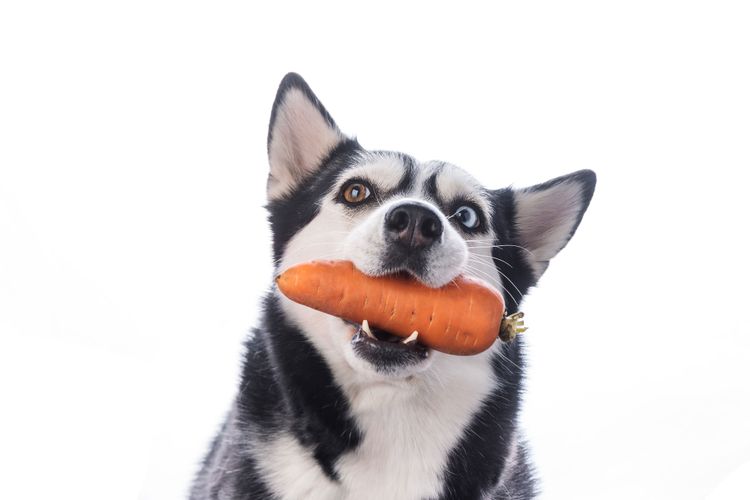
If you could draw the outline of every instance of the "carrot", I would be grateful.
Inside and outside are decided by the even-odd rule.
[[[406,337],[418,330],[418,341],[427,346],[449,354],[468,355],[476,354],[489,348],[498,336],[504,312],[504,299],[493,287],[479,280],[468,277],[459,277],[441,288],[431,288],[413,279],[397,275],[373,277],[361,273],[349,261],[315,261],[294,266],[277,276],[276,282],[281,292],[293,301],[358,324],[367,319],[370,325],[401,337]]]

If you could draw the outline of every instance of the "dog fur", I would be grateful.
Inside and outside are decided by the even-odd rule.
[[[272,287],[265,298],[262,321],[247,341],[242,379],[236,399],[203,464],[192,488],[191,499],[529,499],[536,495],[535,481],[517,421],[523,377],[523,338],[506,343],[499,340],[488,350],[475,356],[453,356],[433,351],[423,358],[365,356],[354,347],[358,327],[289,301]],[[460,274],[472,275],[489,282],[503,293],[509,313],[515,312],[527,291],[538,281],[550,262],[574,234],[593,195],[596,178],[592,171],[582,170],[529,188],[488,190],[458,167],[439,161],[422,163],[403,153],[365,150],[355,139],[345,136],[302,78],[292,72],[282,80],[272,109],[268,139],[270,169],[267,192],[276,271],[282,271],[293,264],[318,259],[346,259],[371,276],[403,271],[430,286],[442,286]],[[393,211],[404,206],[427,217],[441,231],[427,246],[416,248],[413,239],[400,247],[385,227]],[[371,195],[359,206],[349,206],[341,197],[342,190],[354,183]]]

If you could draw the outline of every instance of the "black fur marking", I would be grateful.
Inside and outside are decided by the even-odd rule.
[[[465,431],[461,440],[451,453],[445,473],[445,485],[441,499],[480,498],[483,492],[490,491],[497,483],[504,467],[510,443],[515,431],[521,396],[524,364],[523,355],[523,338],[518,338],[513,342],[503,345],[503,356],[493,357],[493,371],[502,384],[490,394]],[[497,237],[495,244],[508,246],[496,246],[492,252],[496,265],[505,286],[503,293],[509,313],[516,312],[523,297],[535,283],[533,272],[521,249],[513,245],[519,245],[515,219],[516,215],[513,191],[508,188],[491,192],[493,216],[492,227]],[[495,493],[497,498],[531,498],[535,493],[535,483],[522,446],[518,451],[513,472],[510,476],[508,487],[512,494],[507,496],[503,489]]]
[[[514,196],[513,191],[509,188],[493,191],[492,201],[494,215],[492,223],[497,238],[492,253],[496,266],[501,275],[505,289],[503,293],[509,314],[515,313],[523,297],[535,283],[534,275],[531,267],[524,255],[525,251],[521,248],[515,223],[516,215]]]
[[[502,487],[498,488],[491,498],[494,500],[508,500],[531,499],[537,497],[540,493],[538,486],[538,480],[533,467],[528,456],[526,442],[521,442],[518,446],[515,459],[515,465],[512,472],[504,481]]]
[[[282,384],[287,405],[291,412],[292,430],[303,445],[313,448],[316,459],[329,477],[337,479],[334,467],[337,458],[358,445],[361,439],[360,432],[351,416],[348,401],[335,381],[328,365],[314,347],[297,328],[290,325],[281,311],[275,296],[270,294],[266,302],[266,332],[270,333],[267,338],[272,355],[275,360],[276,374]]]
[[[453,500],[472,498],[481,498],[483,493],[492,491],[503,471],[515,431],[521,396],[524,361],[522,353],[524,340],[520,338],[503,345],[503,356],[496,355],[492,360],[493,373],[502,384],[492,391],[465,430],[461,439],[451,453],[444,474],[444,489],[440,499]],[[507,264],[496,260],[497,269],[506,276],[502,279],[506,286],[504,292],[506,306],[511,313],[517,311],[517,304],[533,283],[531,268],[522,257],[516,247],[495,247],[492,256],[505,260]],[[503,189],[492,193],[493,212],[492,223],[497,237],[495,244],[513,243],[515,235],[513,223],[515,212],[511,189]],[[519,481],[516,498],[530,498],[533,491],[533,481],[526,465],[522,455],[516,463],[520,473],[513,473],[514,480]],[[520,289],[520,293],[508,282],[513,282]],[[519,479],[524,473],[527,477],[524,482]]]
[[[273,362],[266,344],[267,334],[261,329],[255,329],[252,336],[246,343],[246,352],[244,360],[240,389],[238,396],[239,418],[240,423],[249,423],[260,426],[264,433],[270,433],[284,428],[283,419],[277,419],[278,415],[283,414],[285,410],[284,402],[281,397],[283,388],[279,384],[273,370]]]
[[[347,184],[354,181],[358,181],[368,186],[371,190],[373,194],[372,199],[367,201],[374,201],[381,205],[387,198],[397,194],[406,192],[412,188],[416,175],[416,161],[411,157],[402,153],[386,151],[376,151],[372,152],[361,150],[363,163],[370,161],[377,161],[378,158],[391,157],[395,157],[402,163],[404,172],[397,186],[391,189],[385,189],[383,186],[378,186],[377,179],[371,179],[354,177],[347,180]],[[352,205],[344,201],[341,192],[336,200],[345,204],[350,208],[359,208],[368,209],[370,204],[364,202],[357,205]]]
[[[502,381],[502,385],[491,393],[464,433],[462,439],[452,452],[445,473],[445,486],[442,499],[478,498],[496,484],[505,466],[509,442],[515,429],[522,391],[523,363],[523,338],[503,345],[504,357],[496,356],[493,360],[493,369],[497,378]],[[518,239],[514,191],[508,188],[492,192],[493,216],[493,228],[497,237],[492,253],[497,267],[505,285],[504,295],[509,314],[516,312],[523,297],[537,282]],[[512,493],[496,492],[494,498],[532,498],[536,493],[535,479],[526,460],[524,448],[520,447],[514,467],[514,471],[506,485]],[[593,172],[583,170],[528,189],[533,191],[544,190],[563,182],[580,182],[582,186],[582,205],[575,225],[570,235],[574,233],[591,199],[596,179]]]
[[[404,193],[410,190],[413,186],[416,175],[416,162],[414,158],[408,155],[401,153],[394,153],[390,152],[389,154],[397,156],[402,162],[404,166],[404,174],[399,184],[393,192],[392,194]]]
[[[242,498],[265,499],[269,500],[276,498],[262,479],[262,474],[255,460],[248,455],[236,454],[229,457],[229,461],[223,464],[225,481],[218,481],[209,487],[208,496],[200,496],[195,490],[191,499],[200,500],[207,498],[211,500],[223,500],[226,496],[226,491],[241,492]]]
[[[232,498],[245,498],[271,500],[276,498],[261,478],[261,473],[255,460],[248,456],[243,456],[238,453],[228,457],[222,464],[221,478],[212,477],[210,483],[203,483],[203,477],[199,475],[190,493],[190,500],[221,500],[226,499],[228,494],[232,494]]]
[[[190,500],[217,500],[240,491],[243,498],[272,499],[273,495],[263,480],[255,460],[231,434],[239,432],[249,436],[257,435],[263,436],[282,428],[284,419],[279,417],[285,411],[279,395],[280,389],[272,372],[269,358],[260,331],[256,330],[246,345],[245,358],[241,385],[236,404],[237,415],[230,414],[225,421],[210,450],[203,463],[203,468],[197,477],[191,492]]]
[[[303,78],[297,73],[291,72],[286,74],[280,83],[272,108],[268,131],[267,142],[267,148],[270,149],[275,122],[279,108],[283,102],[288,91],[292,89],[297,89],[301,91],[316,108],[326,121],[330,127],[337,130],[338,128],[332,117],[328,112]]]
[[[437,190],[437,177],[440,172],[440,168],[433,173],[429,176],[425,183],[425,194],[437,203],[440,203],[440,201]]]
[[[334,467],[335,461],[344,453],[356,447],[360,440],[360,432],[351,417],[347,399],[335,381],[327,364],[315,348],[298,329],[289,323],[279,307],[278,300],[272,292],[265,299],[264,327],[255,334],[262,342],[262,347],[258,346],[256,338],[250,341],[242,379],[242,389],[239,397],[240,421],[249,422],[256,431],[269,434],[279,430],[291,431],[303,446],[311,448],[315,458],[328,476],[333,479],[337,479]]]
[[[347,139],[338,145],[321,164],[316,173],[285,196],[275,200],[270,201],[266,207],[269,213],[269,220],[273,234],[273,246],[274,258],[277,262],[281,257],[290,238],[311,221],[317,214],[319,210],[317,202],[325,196],[332,188],[340,172],[354,164],[358,158],[364,151],[355,139]]]
[[[261,473],[254,459],[247,458],[241,463],[234,466],[231,470],[235,477],[234,490],[240,494],[242,498],[272,500],[277,498],[263,481],[261,477]],[[219,496],[218,494],[220,486],[218,485],[211,493],[211,500],[223,500],[227,497],[225,495]]]
[[[504,468],[515,431],[522,387],[523,362],[522,353],[522,338],[503,346],[504,358],[498,355],[492,358],[493,373],[503,383],[493,390],[473,417],[461,440],[454,448],[450,455],[444,474],[444,489],[439,499],[444,500],[479,499],[485,492],[491,492],[498,482]],[[532,489],[532,482],[525,485],[524,492]],[[525,467],[526,463],[516,463],[516,467]],[[516,498],[530,498],[519,494]]]
[[[452,217],[459,208],[464,205],[472,207],[476,212],[478,216],[479,222],[478,226],[474,228],[468,228],[462,224],[457,220],[451,219],[451,222],[462,232],[467,234],[480,233],[486,232],[488,228],[487,214],[473,201],[469,199],[460,198],[451,199],[447,200],[440,196],[437,186],[437,179],[443,170],[445,165],[440,165],[428,178],[425,182],[425,194],[436,203],[447,217]]]

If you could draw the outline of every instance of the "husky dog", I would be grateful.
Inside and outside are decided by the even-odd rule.
[[[523,340],[497,341],[490,349],[473,356],[448,355],[373,328],[370,335],[361,327],[292,302],[273,289],[265,296],[262,320],[247,342],[239,392],[193,486],[191,499],[339,499],[343,500],[442,499],[525,499],[535,497],[535,483],[517,422],[523,373]],[[315,259],[348,260],[368,276],[403,273],[431,287],[441,287],[463,273],[489,282],[503,293],[509,313],[515,313],[524,296],[575,232],[592,197],[596,174],[585,169],[529,188],[488,190],[460,168],[438,160],[423,163],[403,153],[365,150],[354,138],[346,137],[300,75],[289,74],[282,80],[272,109],[267,143],[270,166],[267,193],[276,272]]]

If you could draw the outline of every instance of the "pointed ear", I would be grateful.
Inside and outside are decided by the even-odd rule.
[[[277,199],[287,194],[303,180],[317,170],[328,155],[345,137],[305,81],[297,73],[289,73],[283,79],[279,87],[272,110],[268,134],[268,152],[270,168],[267,187],[267,195],[269,200]]]
[[[567,244],[579,225],[593,195],[596,182],[596,174],[590,170],[581,170],[535,186],[514,191],[515,219],[515,226],[518,242],[529,251],[523,253],[528,259],[537,280],[543,274],[552,258]]]

